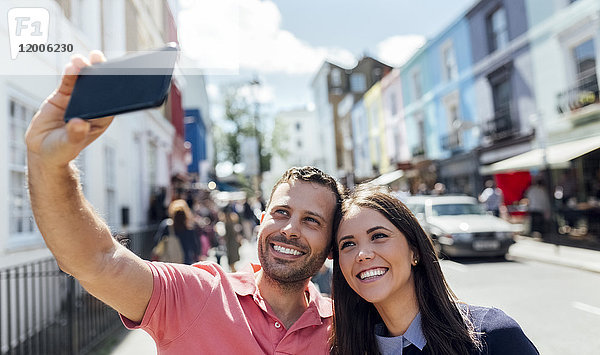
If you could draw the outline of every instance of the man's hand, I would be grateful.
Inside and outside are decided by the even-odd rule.
[[[42,104],[32,120],[25,137],[28,150],[28,158],[38,160],[38,162],[51,167],[60,167],[64,166],[77,157],[82,150],[97,138],[108,128],[114,117],[106,117],[87,121],[78,118],[72,119],[67,123],[64,122],[64,114],[80,70],[92,63],[97,63],[107,61],[101,51],[91,51],[89,60],[81,55],[72,56],[70,63],[66,66],[60,85]]]

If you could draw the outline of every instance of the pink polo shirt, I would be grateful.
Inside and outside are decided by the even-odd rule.
[[[137,324],[122,316],[122,321],[128,329],[141,328],[150,334],[157,344],[158,354],[171,354],[175,355],[196,354],[328,354],[328,338],[332,323],[332,303],[330,299],[321,296],[311,282],[308,288],[310,299],[309,306],[297,321],[289,329],[285,329],[270,307],[261,296],[255,282],[255,272],[261,269],[259,265],[253,265],[243,272],[227,273],[217,264],[208,262],[189,265],[148,262],[153,274],[153,292],[141,323]]]

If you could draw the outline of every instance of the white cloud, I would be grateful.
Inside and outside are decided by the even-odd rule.
[[[248,102],[253,102],[257,101],[262,104],[270,102],[275,98],[274,91],[272,86],[262,83],[256,86],[248,85],[243,86],[238,89],[237,94],[241,97],[247,98]]]
[[[255,0],[197,0],[195,1],[182,1],[182,10],[179,14],[179,30],[181,46],[188,56],[195,58],[198,66],[204,69],[229,71],[243,69],[257,70],[263,72],[276,72],[292,74],[314,73],[325,59],[347,66],[355,64],[355,58],[349,51],[339,48],[314,47],[296,37],[288,31],[281,29],[281,14],[274,2]]]
[[[376,48],[377,58],[387,64],[398,67],[402,65],[420,48],[425,44],[426,40],[424,36],[416,35],[400,35],[396,36],[390,37],[377,44]]]

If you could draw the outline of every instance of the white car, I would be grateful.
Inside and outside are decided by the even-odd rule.
[[[443,254],[450,256],[503,256],[507,253],[509,248],[514,242],[514,234],[519,231],[519,226],[511,224],[504,220],[487,213],[475,198],[466,196],[448,196],[415,196],[406,198],[404,202],[415,215],[425,231],[433,240],[437,250]]]

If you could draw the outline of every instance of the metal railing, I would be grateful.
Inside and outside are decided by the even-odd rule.
[[[509,104],[505,106],[495,110],[493,119],[483,123],[483,135],[488,137],[492,139],[492,141],[498,141],[506,139],[513,137],[518,132],[518,128],[514,124],[511,115],[511,108]]]
[[[61,355],[86,354],[121,326],[118,313],[86,292],[77,280],[60,270],[54,258],[49,258],[38,261],[0,269],[0,355],[43,354]],[[125,235],[131,249],[138,255],[144,258],[149,258],[153,242],[155,227],[151,227],[146,230]]]
[[[573,86],[557,95],[557,110],[559,114],[575,111],[583,107],[600,102],[600,97],[598,81],[595,68],[586,74],[582,74]]]
[[[462,148],[462,144],[460,135],[460,131],[456,130],[452,131],[448,134],[444,135],[442,135],[441,140],[441,144],[443,149],[445,150],[452,151],[452,152],[460,150]]]
[[[159,225],[152,225],[140,231],[134,233],[130,233],[126,234],[119,238],[123,244],[127,246],[130,250],[143,259],[150,260],[152,252],[152,248],[154,247],[154,241],[153,239]]]
[[[0,354],[84,354],[119,326],[120,322],[116,312],[84,291],[77,281],[60,270],[52,257],[32,263],[23,264],[0,270]]]

